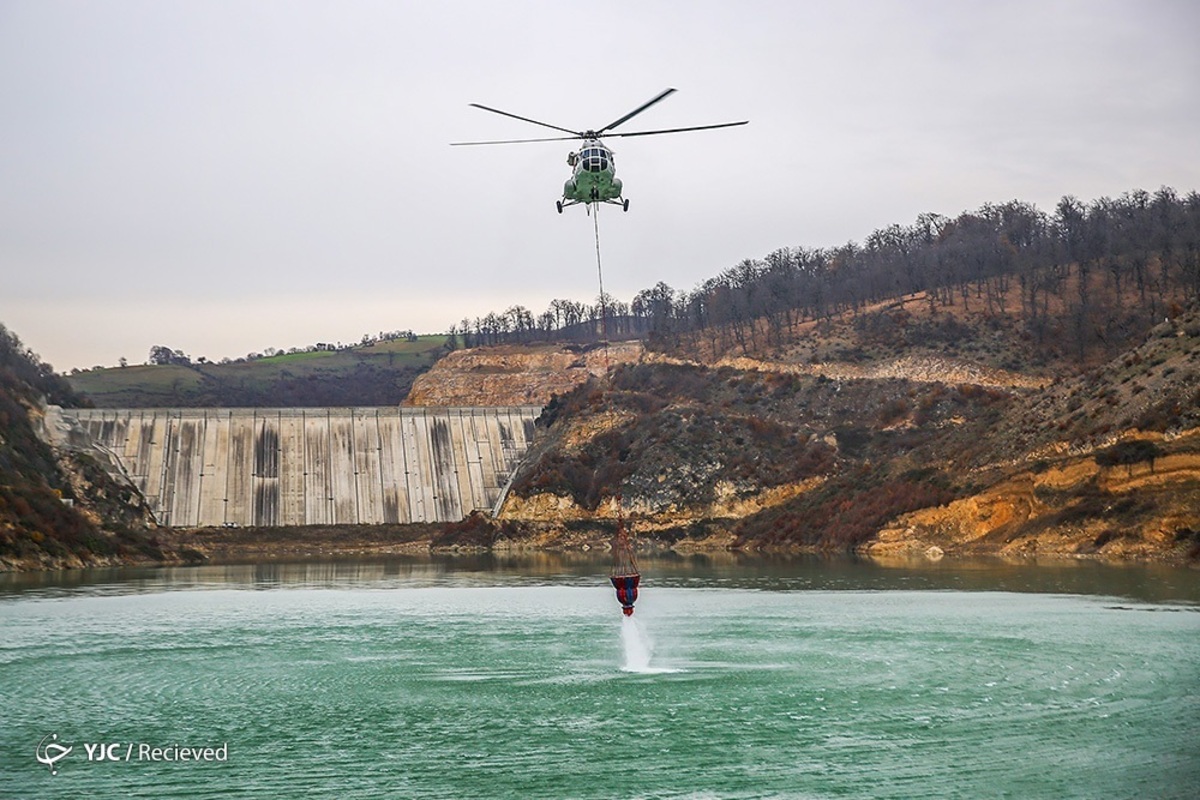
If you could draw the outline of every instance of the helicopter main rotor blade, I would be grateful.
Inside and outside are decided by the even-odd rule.
[[[596,133],[601,134],[620,125],[664,99],[677,90],[673,88],[668,88],[658,95],[641,106],[621,117],[615,121],[597,130]]]
[[[461,142],[452,142],[450,146],[498,145],[503,144],[562,141],[575,141],[581,137],[575,136],[567,137],[532,138],[526,139]]]
[[[733,122],[708,125],[635,132],[617,133],[606,134],[606,138],[615,137],[628,137],[652,135],[714,129],[732,127],[748,124],[748,120],[746,121]]]
[[[519,120],[567,133],[573,134],[574,138],[580,138],[584,135],[580,132],[528,118],[497,109],[488,107],[477,103],[468,104],[473,107]]]

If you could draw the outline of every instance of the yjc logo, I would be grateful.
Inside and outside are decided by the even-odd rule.
[[[55,733],[43,737],[37,747],[35,752],[38,762],[47,765],[52,775],[57,775],[57,763],[71,753],[73,746],[63,746],[57,742],[57,734]]]
[[[128,760],[132,746],[131,744],[122,757],[121,743],[95,744],[84,743],[84,747],[89,761],[115,761]]]

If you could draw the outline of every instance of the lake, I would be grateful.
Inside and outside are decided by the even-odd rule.
[[[0,576],[1,797],[671,798],[994,797],[1033,798],[1192,798],[1200,783],[1200,571],[1168,567],[1065,561],[1030,565],[988,561],[893,564],[841,559],[706,556],[644,559],[642,594],[632,620],[622,619],[601,558],[527,555],[103,570]]]

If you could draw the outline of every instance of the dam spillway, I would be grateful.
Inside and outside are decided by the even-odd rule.
[[[490,511],[533,438],[538,406],[437,408],[415,407],[237,409],[63,409],[61,413],[77,444],[108,456],[144,497],[159,524],[176,527],[410,523],[458,521],[476,509]]]

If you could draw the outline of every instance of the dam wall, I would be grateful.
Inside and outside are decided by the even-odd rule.
[[[362,524],[458,521],[473,511],[492,509],[508,479],[532,442],[537,405],[490,408],[466,407],[439,408],[419,407],[232,409],[63,409],[59,412],[75,447],[91,448],[111,461],[144,496],[159,524],[173,527]]]

